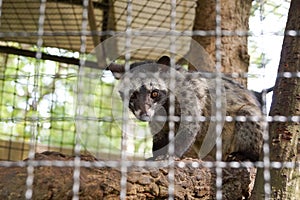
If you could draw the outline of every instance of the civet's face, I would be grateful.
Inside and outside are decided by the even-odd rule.
[[[144,84],[137,90],[133,91],[130,97],[129,102],[129,107],[130,109],[137,118],[142,121],[150,121],[154,115],[157,110],[162,108],[163,104],[165,104],[167,100],[167,91],[165,90],[161,90],[155,87],[150,82],[148,85]]]
[[[130,64],[130,71],[125,73],[124,66],[111,64],[108,68],[113,72],[118,72],[114,74],[117,79],[121,78],[116,74],[118,73],[122,75],[121,81],[120,83],[121,87],[119,91],[121,96],[123,100],[128,99],[129,104],[129,108],[136,117],[138,119],[142,121],[150,121],[158,110],[161,110],[164,104],[167,102],[168,98],[167,94],[168,92],[167,87],[168,83],[168,72],[170,68],[169,63],[170,61],[168,57],[164,56],[156,62],[150,61],[136,63]],[[127,94],[124,93],[128,90]]]
[[[164,105],[168,99],[167,93],[166,80],[165,73],[160,71],[157,64],[153,63],[144,65],[134,68],[128,75],[127,82],[123,78],[122,87],[123,87],[120,91],[121,96],[123,100],[127,99],[129,103],[129,108],[136,117],[138,119],[142,121],[150,121],[158,110],[161,110]],[[126,90],[129,93],[125,94]]]

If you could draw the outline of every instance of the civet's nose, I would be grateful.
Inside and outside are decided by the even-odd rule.
[[[150,121],[151,117],[146,113],[142,114],[139,116],[139,118],[142,122],[143,121]]]

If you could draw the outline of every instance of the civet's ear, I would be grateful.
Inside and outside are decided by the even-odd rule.
[[[111,63],[106,69],[111,71],[116,79],[120,79],[125,72],[125,65],[115,64],[117,63]]]
[[[167,56],[162,56],[162,57],[158,59],[157,63],[160,64],[170,66],[170,58]]]

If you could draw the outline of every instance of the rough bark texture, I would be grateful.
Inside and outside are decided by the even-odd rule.
[[[248,72],[249,61],[249,57],[247,49],[247,36],[224,36],[223,34],[222,39],[221,49],[222,59],[222,72],[227,73],[237,72],[238,73],[242,73]],[[230,1],[221,1],[221,27],[223,31],[249,31],[249,24],[248,24],[252,2],[252,0],[234,0]],[[196,13],[194,26],[193,30],[216,30],[216,5],[215,1],[209,0],[198,0],[197,3]],[[194,36],[193,39],[200,43],[209,54],[215,59],[215,35],[210,36]],[[246,79],[239,79],[239,81],[246,85]]]
[[[282,73],[287,72],[300,72],[300,36],[285,36],[282,49],[278,72],[278,76],[276,81],[270,115],[274,116],[278,115],[287,117],[292,116],[300,116],[300,81],[299,77],[286,78],[282,77]],[[269,131],[270,133],[270,155],[271,161],[278,161],[299,162],[300,151],[299,147],[300,121],[294,122],[288,121],[286,122],[276,122],[270,123]],[[271,185],[272,189],[271,196],[272,199],[300,199],[300,177],[299,167],[289,168],[271,169]],[[291,3],[287,23],[286,30],[300,30],[300,0],[292,0]],[[258,175],[256,182],[254,199],[261,199],[263,195],[263,176]],[[263,174],[262,169],[258,173]]]
[[[128,169],[127,178],[127,194],[126,199],[168,199],[168,168],[132,167]],[[33,199],[39,199],[44,200],[51,199],[53,200],[72,199],[73,175],[74,168],[68,167],[39,166],[34,168]],[[215,172],[211,169],[200,167],[195,168],[188,165],[182,168],[175,167],[175,199],[215,199]],[[121,174],[119,170],[115,168],[103,167],[99,168],[93,167],[90,168],[82,167],[80,171],[80,192],[79,190],[80,199],[119,199],[120,191],[120,182]],[[27,167],[0,167],[0,199],[24,199],[26,190]],[[228,200],[241,199],[248,196],[249,192],[250,174],[246,168],[236,169],[227,168],[223,170],[223,198]],[[48,160],[52,161],[56,160],[63,161],[69,161],[74,159],[74,157],[55,152],[43,152],[45,153],[35,155],[35,160],[43,161]],[[97,161],[94,157],[87,155],[80,156],[83,161]],[[202,161],[189,159],[182,162],[189,163],[194,160],[201,165]],[[177,167],[178,160],[174,163]]]

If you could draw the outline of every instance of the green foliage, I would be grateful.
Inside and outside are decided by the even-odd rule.
[[[35,136],[37,143],[63,148],[68,147],[74,147],[76,134],[80,135],[83,149],[97,153],[101,152],[120,153],[122,137],[122,121],[121,119],[123,108],[121,101],[112,101],[113,97],[114,82],[103,80],[102,71],[93,69],[85,68],[81,70],[76,66],[13,55],[0,54],[0,64],[1,62],[0,74],[0,139],[4,140],[21,141],[29,141],[32,136],[33,132],[38,133]],[[133,128],[128,137],[129,143],[132,147],[131,153],[150,151],[151,147],[151,140],[145,140],[145,137],[136,137]],[[144,124],[139,124],[139,132],[144,132],[148,127]],[[58,54],[62,51],[52,48],[47,50]],[[71,54],[66,52],[63,51],[64,54]],[[83,73],[83,77],[78,75]]]

